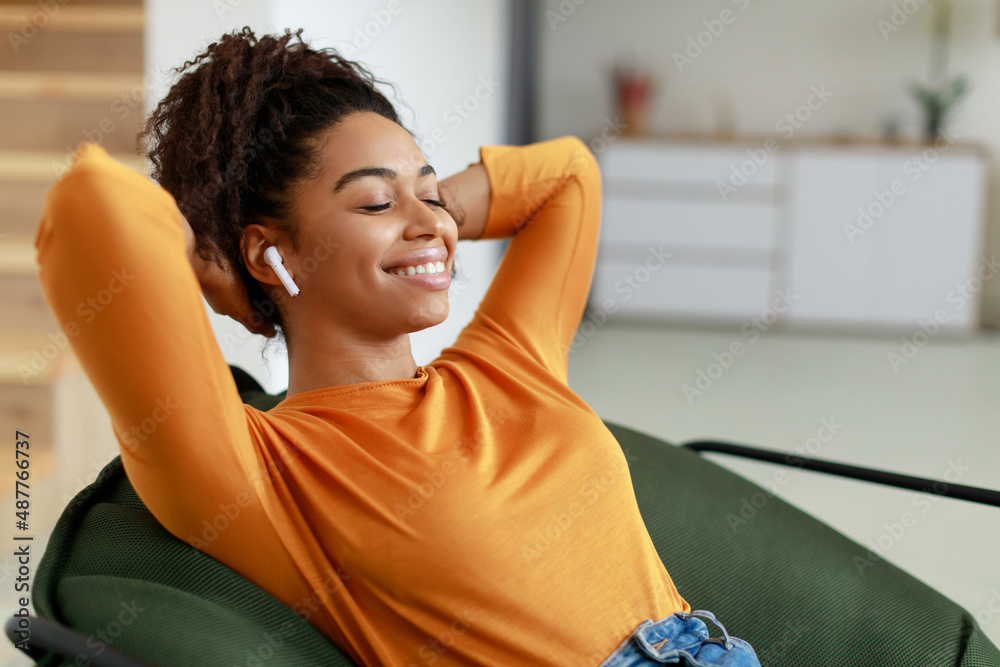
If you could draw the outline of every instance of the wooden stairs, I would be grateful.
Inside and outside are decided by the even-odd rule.
[[[4,305],[0,334],[0,426],[4,455],[1,470],[6,471],[0,493],[5,507],[14,510],[15,473],[19,471],[15,453],[15,431],[30,432],[30,511],[27,531],[17,530],[10,514],[0,535],[6,537],[4,554],[14,550],[13,536],[35,534],[44,539],[70,498],[83,488],[118,451],[108,414],[76,359],[40,288],[34,243],[45,193],[70,164],[75,149],[83,141],[94,141],[104,146],[113,156],[142,169],[134,144],[145,114],[143,64],[144,10],[141,0],[37,0],[33,3],[0,0],[0,199],[0,286]],[[5,595],[14,590],[13,582],[5,583]],[[0,556],[0,573],[8,571]],[[33,566],[42,553],[37,547]]]

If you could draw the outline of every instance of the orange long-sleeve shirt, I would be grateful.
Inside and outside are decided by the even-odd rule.
[[[452,345],[410,379],[368,382],[300,392],[265,412],[243,404],[210,326],[196,277],[187,259],[181,215],[171,195],[147,178],[114,161],[98,145],[85,146],[67,175],[49,192],[35,242],[45,296],[110,414],[126,471],[139,496],[168,531],[231,567],[292,607],[362,665],[597,665],[642,621],[689,609],[660,561],[637,507],[625,453],[596,413],[567,386],[567,353],[585,307],[598,244],[602,184],[596,162],[580,139],[566,137],[522,147],[483,146],[479,153],[492,187],[484,239],[513,236],[491,285],[473,318]]]

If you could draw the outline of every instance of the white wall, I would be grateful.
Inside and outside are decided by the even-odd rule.
[[[736,132],[753,136],[778,136],[775,124],[806,101],[812,86],[826,86],[833,95],[797,133],[796,137],[879,136],[887,115],[900,115],[906,135],[919,135],[920,111],[907,92],[909,82],[929,79],[931,0],[799,0],[703,0],[697,3],[678,0],[541,0],[539,99],[540,140],[568,133],[593,136],[613,113],[610,67],[617,58],[642,64],[657,74],[660,90],[651,123],[653,132],[711,134],[731,116]],[[957,0],[950,71],[969,75],[973,89],[952,122],[961,141],[983,143],[995,154],[1000,150],[1000,4],[993,0]],[[673,54],[687,50],[689,36],[696,39],[725,9],[733,13],[719,35],[701,39],[709,45],[691,62],[678,67]],[[891,19],[894,4],[919,7],[896,31],[883,33],[877,22]],[[1000,321],[1000,281],[987,285],[985,317],[993,323]],[[1000,252],[1000,207],[991,207],[988,252]],[[1000,173],[992,173],[993,201],[1000,192]]]
[[[380,88],[394,103],[404,125],[413,133],[441,179],[479,160],[478,146],[502,143],[507,94],[506,47],[507,0],[482,0],[472,3],[459,0],[439,0],[429,5],[409,0],[331,0],[146,0],[147,20],[146,49],[147,71],[155,84],[146,102],[149,110],[166,93],[171,80],[162,73],[199,53],[206,45],[228,31],[248,25],[256,32],[280,32],[287,28],[306,28],[302,37],[314,47],[335,47],[348,59],[360,61],[380,79],[395,85],[398,96],[387,85]],[[502,241],[460,242],[455,263],[459,274],[452,286],[450,315],[442,325],[410,335],[415,363],[425,365],[451,344],[471,318],[495,272],[502,249]],[[276,349],[263,360],[261,354],[264,338],[250,335],[232,319],[214,314],[205,303],[226,361],[250,372],[272,393],[284,390],[288,383],[287,357]],[[479,77],[499,83],[487,97]],[[449,110],[457,104],[472,110],[461,115]]]

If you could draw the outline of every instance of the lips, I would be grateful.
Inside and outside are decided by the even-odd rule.
[[[436,246],[434,247],[421,249],[407,254],[400,257],[381,267],[385,271],[396,268],[420,265],[438,261],[447,262],[448,252],[446,246]]]

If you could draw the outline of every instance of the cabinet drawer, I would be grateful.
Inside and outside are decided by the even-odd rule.
[[[602,242],[637,244],[661,244],[677,247],[770,250],[774,244],[775,207],[767,204],[745,204],[735,205],[636,198],[608,198],[604,203],[604,216],[601,235]]]
[[[769,270],[702,266],[675,266],[668,264],[651,271],[640,257],[633,261],[616,260],[599,262],[596,267],[590,298],[590,307],[608,312],[613,309],[617,315],[657,319],[684,319],[709,321],[739,322],[765,311],[768,305],[772,274]],[[615,302],[609,309],[609,300]]]
[[[777,154],[767,154],[762,144],[730,145],[631,143],[622,141],[610,145],[600,160],[603,177],[609,181],[616,180],[715,185],[718,180],[728,184],[734,170],[748,176],[747,183],[757,186],[773,186],[776,182],[776,170]],[[753,160],[751,153],[758,157],[758,161]]]

